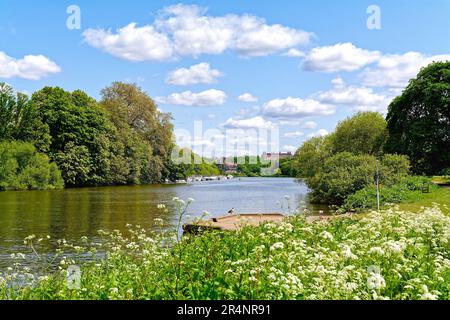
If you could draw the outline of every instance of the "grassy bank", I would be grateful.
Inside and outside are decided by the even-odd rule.
[[[118,232],[102,232],[103,244],[65,245],[65,250],[71,249],[79,253],[88,252],[94,255],[100,246],[107,252],[106,258],[81,264],[81,289],[68,289],[66,281],[67,265],[77,263],[64,257],[63,253],[59,254],[60,270],[54,274],[37,279],[28,274],[29,285],[22,288],[5,285],[8,281],[19,278],[20,265],[25,257],[17,254],[17,263],[0,283],[0,299],[450,299],[450,256],[449,248],[450,218],[437,207],[424,209],[418,214],[392,209],[377,213],[373,212],[357,218],[336,219],[330,222],[307,223],[303,216],[290,217],[282,225],[268,224],[255,228],[246,228],[234,233],[209,233],[202,236],[177,238],[176,234],[164,234],[133,228],[125,235]],[[28,242],[33,244],[33,250],[39,251],[37,241],[29,237]]]
[[[401,210],[410,211],[416,212],[420,210],[424,207],[430,207],[437,203],[441,205],[441,210],[446,214],[450,214],[450,190],[443,188],[435,188],[432,192],[428,193],[424,193],[417,191],[409,193],[407,198],[400,203],[398,205]]]

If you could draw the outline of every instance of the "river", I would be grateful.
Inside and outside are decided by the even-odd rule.
[[[176,214],[173,209],[173,196],[185,200],[192,197],[195,201],[188,208],[188,213],[191,217],[200,216],[205,209],[213,216],[222,215],[232,208],[238,213],[266,213],[275,212],[288,213],[285,196],[289,197],[291,211],[304,204],[315,213],[328,208],[313,206],[308,203],[308,189],[304,183],[290,178],[237,178],[230,180],[203,182],[181,185],[120,186],[40,191],[0,192],[0,270],[11,263],[10,253],[29,251],[23,244],[23,239],[29,235],[34,234],[38,237],[50,236],[53,242],[57,239],[78,240],[83,236],[95,238],[99,229],[108,230],[116,229],[124,231],[127,224],[138,224],[145,228],[150,227],[156,217],[162,219],[166,227],[175,225]],[[157,208],[157,204],[165,204],[169,209],[168,214]],[[284,202],[284,209],[281,208],[278,202]],[[46,248],[50,251],[55,248]]]

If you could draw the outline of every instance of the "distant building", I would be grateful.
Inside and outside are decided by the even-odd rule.
[[[294,157],[293,156],[292,152],[288,152],[270,153],[264,152],[262,156],[262,160],[265,161],[273,161],[285,159],[290,158]]]
[[[227,159],[226,157],[223,157],[219,163],[222,167],[223,170],[225,174],[233,174],[237,173],[238,164],[234,162],[234,158],[232,157]]]

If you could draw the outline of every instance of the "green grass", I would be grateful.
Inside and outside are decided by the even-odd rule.
[[[370,212],[356,218],[344,218],[326,222],[308,223],[303,216],[288,217],[282,224],[267,223],[259,227],[246,227],[239,231],[226,233],[214,232],[196,236],[179,238],[176,233],[161,233],[145,230],[139,227],[130,228],[127,234],[116,232],[101,232],[103,239],[101,249],[107,252],[105,259],[95,259],[95,253],[101,244],[87,242],[85,238],[82,245],[76,246],[62,242],[61,251],[58,256],[59,271],[40,278],[33,277],[28,270],[21,268],[22,261],[30,255],[17,255],[17,262],[12,267],[9,273],[0,278],[0,299],[439,299],[448,300],[450,296],[450,254],[449,249],[450,217],[436,207],[425,209],[416,214],[392,208],[381,212]],[[66,282],[66,271],[69,265],[78,263],[77,258],[65,258],[65,250],[93,254],[93,261],[80,263],[82,273],[80,289],[69,289]],[[31,253],[38,254],[40,245],[33,236],[26,240],[32,247]],[[7,285],[19,279],[23,284],[24,278],[29,282],[25,287]],[[182,201],[177,199],[181,218],[185,212]]]
[[[432,182],[438,184],[449,184],[450,186],[450,176],[435,176],[432,178]]]
[[[403,201],[401,203],[397,204],[401,210],[411,211],[416,212],[420,211],[424,207],[431,207],[436,203],[440,205],[442,211],[446,214],[450,214],[450,189],[438,188],[433,190],[429,193],[423,193],[420,191],[416,191],[408,193],[407,198]]]

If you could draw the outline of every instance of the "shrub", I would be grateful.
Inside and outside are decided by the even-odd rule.
[[[343,152],[337,154],[326,160],[322,171],[313,179],[308,181],[308,185],[314,189],[312,196],[313,201],[335,204],[341,204],[349,195],[354,193],[373,183],[374,179],[376,165],[376,161],[375,157],[367,155],[354,155],[347,152]]]
[[[380,176],[380,180],[383,184],[388,185],[393,185],[401,182],[404,178],[408,176],[410,168],[410,163],[408,157],[403,155],[391,154],[385,154],[381,161]]]
[[[416,191],[421,191],[424,185],[429,185],[431,189],[437,187],[432,184],[430,179],[426,177],[416,176],[411,176],[402,179],[400,183],[386,187],[380,186],[380,204],[384,205],[392,203],[399,203],[407,198]],[[357,191],[353,194],[348,196],[341,208],[341,211],[360,210],[368,209],[377,207],[377,194],[375,185],[371,185]]]
[[[10,142],[0,142],[0,190],[44,189],[62,188],[64,184],[60,172],[55,163],[50,163],[49,159],[46,155],[36,152],[35,148],[32,144],[23,142],[12,141]]]
[[[333,150],[335,153],[344,152],[350,152],[354,154],[367,154],[376,155],[381,153],[387,138],[387,123],[383,116],[377,112],[359,112],[351,117],[339,122],[333,135]]]

